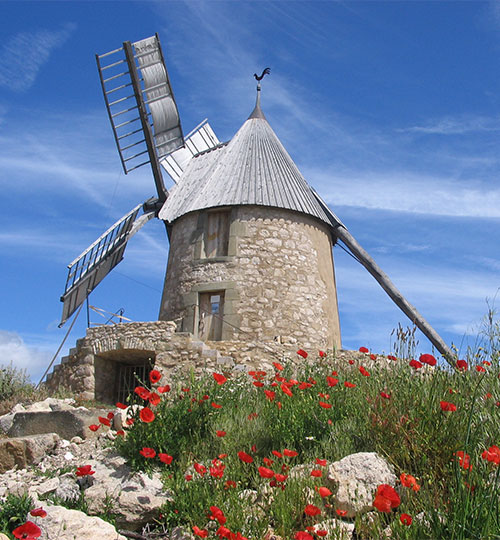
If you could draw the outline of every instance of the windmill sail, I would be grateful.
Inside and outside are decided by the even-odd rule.
[[[207,119],[205,119],[185,137],[185,146],[166,156],[160,163],[176,184],[177,183],[192,157],[200,153],[211,149],[221,144],[213,130],[209,124]]]
[[[131,171],[148,163],[151,165],[159,199],[163,201],[167,196],[158,160],[185,145],[177,107],[166,68],[158,36],[156,35],[134,43],[124,42],[122,47],[96,57],[105,102],[123,169],[126,174]]]
[[[122,259],[128,241],[148,220],[155,216],[155,211],[149,211],[138,217],[139,211],[142,205],[140,204],[133,209],[114,224],[78,257],[68,265],[68,274],[65,289],[61,299],[63,303],[63,310],[60,328],[85,300],[88,295],[102,280]]]

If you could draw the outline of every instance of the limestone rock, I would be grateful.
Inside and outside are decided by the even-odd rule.
[[[46,454],[54,450],[59,439],[58,435],[54,433],[48,433],[44,434],[4,439],[0,439],[0,473],[3,473],[15,467],[24,468],[30,464],[37,464],[44,458]]]
[[[80,496],[80,488],[75,478],[73,473],[69,473],[62,475],[59,479],[59,484],[55,491],[55,496],[59,498],[64,501],[77,501]]]
[[[52,506],[44,504],[44,507],[47,512],[47,516],[37,522],[42,530],[42,539],[73,540],[128,540],[122,535],[118,534],[117,530],[109,523],[99,518],[87,516],[85,513],[75,510],[70,510],[60,506]]]
[[[330,519],[319,523],[315,525],[315,530],[324,530],[328,531],[328,538],[334,538],[337,540],[352,540],[355,528],[355,524],[337,519]]]
[[[143,525],[157,517],[164,502],[171,499],[171,494],[163,492],[163,486],[159,473],[154,473],[151,478],[143,473],[132,473],[124,458],[115,454],[111,454],[99,462],[89,461],[95,471],[94,480],[94,485],[85,490],[85,496],[88,506],[89,513],[94,515],[109,510],[117,515],[117,527],[137,530]]]
[[[347,511],[346,517],[353,517],[358,513],[366,512],[373,509],[372,504],[377,487],[381,484],[395,485],[396,479],[391,467],[385,460],[375,453],[362,452],[350,455],[330,465],[328,471],[328,480],[334,484],[337,488],[335,495],[335,508]]]
[[[92,412],[84,408],[43,411],[21,412],[16,414],[11,427],[8,431],[9,437],[16,437],[46,433],[56,433],[61,437],[69,440],[76,436],[87,438],[94,435],[87,427],[92,424],[98,423],[98,415],[105,415],[107,411],[96,410]]]

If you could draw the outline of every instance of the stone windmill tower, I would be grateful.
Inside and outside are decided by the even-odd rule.
[[[170,250],[160,314],[161,320],[178,320],[182,329],[193,333],[203,340],[292,340],[304,346],[340,347],[340,332],[332,250],[332,221],[270,126],[260,106],[260,85],[259,81],[255,108],[236,134],[230,141],[192,157],[177,184],[172,189],[158,216],[168,223]]]
[[[176,320],[178,331],[188,332],[203,341],[260,342],[278,341],[325,348],[340,348],[341,343],[332,247],[340,241],[373,276],[398,306],[448,360],[453,363],[451,350],[420,314],[405,299],[303,177],[267,121],[260,105],[260,81],[268,69],[258,78],[256,107],[229,143],[220,143],[206,120],[184,137],[158,36],[155,35],[96,57],[105,101],[119,155],[125,174],[149,162],[158,196],[139,204],[109,229],[70,264],[65,290],[61,298],[64,304],[61,325],[81,307],[90,293],[121,260],[129,238],[154,216],[164,221],[170,242],[169,258],[159,317],[160,321]],[[163,181],[163,169],[176,184],[167,191]]]

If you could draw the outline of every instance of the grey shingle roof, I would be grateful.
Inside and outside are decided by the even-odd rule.
[[[222,145],[193,157],[176,185],[171,188],[169,196],[159,214],[161,219],[171,222],[191,211],[223,206],[242,205],[258,205],[288,209],[304,213],[315,217],[332,226],[333,214],[325,210],[270,126],[257,103],[256,108],[230,142],[226,145]]]

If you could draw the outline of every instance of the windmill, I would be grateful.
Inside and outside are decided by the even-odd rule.
[[[309,323],[324,315],[314,309],[324,303],[327,334],[338,333],[337,346],[340,342],[332,247],[340,241],[372,275],[391,298],[449,362],[453,364],[453,354],[444,341],[397,289],[303,177],[269,125],[260,106],[261,78],[270,71],[267,67],[258,79],[257,100],[252,113],[231,141],[221,144],[206,120],[184,138],[158,35],[134,43],[124,42],[121,48],[96,57],[105,101],[119,155],[125,174],[150,163],[158,196],[138,205],[116,223],[70,264],[63,302],[62,326],[102,279],[121,261],[128,239],[154,216],[164,221],[171,242],[160,319],[182,319],[183,330],[202,335],[206,340],[231,339],[230,335],[242,336],[234,328],[248,324],[247,333],[252,332],[247,313],[253,309],[255,336],[270,335],[276,324],[288,324],[298,336],[302,336],[295,313],[287,318],[282,306],[291,302],[299,306],[308,302]],[[300,238],[301,245],[317,255],[318,277],[289,265],[288,247],[298,243],[291,238]],[[273,276],[282,275],[285,267],[295,272],[289,280],[282,280],[279,300],[274,299]],[[281,229],[254,228],[257,222],[273,223],[279,218]],[[162,167],[176,184],[167,192],[163,181]],[[221,332],[222,317],[231,331]],[[266,310],[248,301],[267,303]],[[207,322],[213,315],[212,328],[206,333]],[[264,312],[272,316],[262,323]],[[254,286],[250,297],[246,289]],[[324,288],[323,297],[316,292]],[[264,256],[265,264],[258,266]]]

